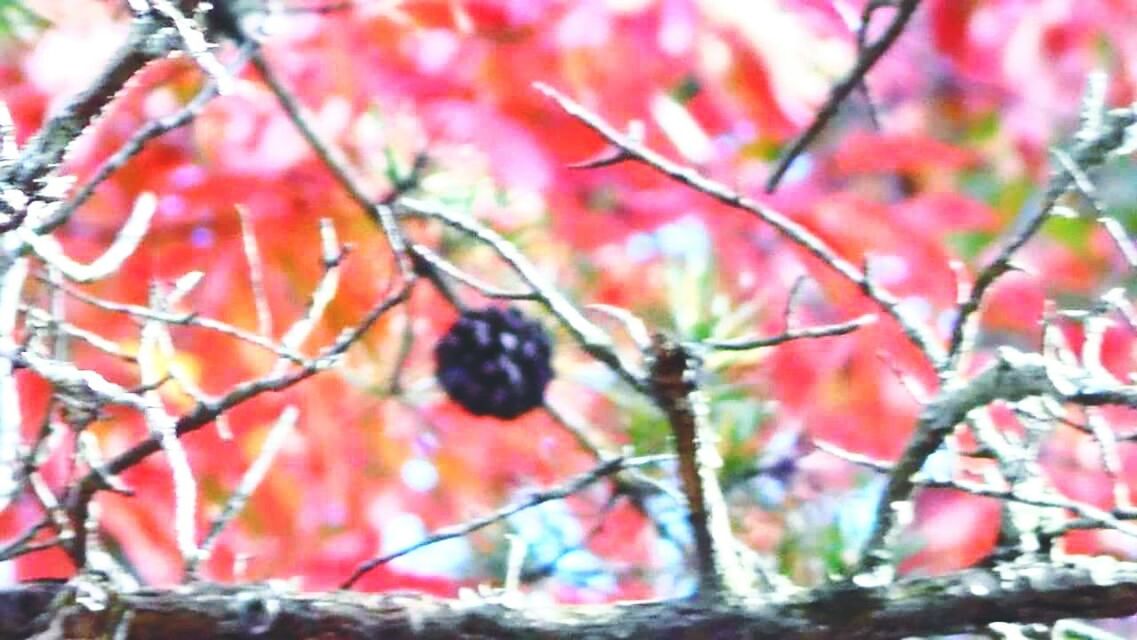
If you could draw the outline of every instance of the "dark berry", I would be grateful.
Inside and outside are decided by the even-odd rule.
[[[515,418],[542,404],[544,392],[553,375],[550,360],[552,343],[541,324],[525,317],[517,308],[491,308],[464,311],[456,322],[440,340],[435,349],[436,374],[439,382],[450,398],[474,415],[510,419]]]

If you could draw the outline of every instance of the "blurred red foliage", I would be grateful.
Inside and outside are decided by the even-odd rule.
[[[268,58],[313,114],[314,128],[343,147],[376,197],[388,190],[388,157],[405,169],[422,149],[432,158],[423,189],[428,197],[459,203],[513,240],[576,302],[616,304],[668,324],[670,308],[693,304],[670,288],[667,272],[692,247],[660,236],[666,223],[693,218],[710,239],[715,285],[733,305],[758,305],[742,333],[776,333],[787,289],[804,272],[817,281],[794,320],[805,326],[874,311],[859,293],[759,223],[642,167],[624,164],[586,171],[566,167],[604,152],[604,143],[530,87],[539,80],[573,96],[620,127],[642,120],[648,145],[787,213],[857,263],[867,259],[876,278],[947,335],[957,278],[949,263],[961,259],[965,278],[988,254],[992,237],[1029,206],[1027,188],[1044,178],[1045,148],[1070,130],[1087,71],[1105,66],[1115,100],[1132,100],[1137,74],[1132,2],[930,0],[868,80],[884,129],[872,131],[859,97],[796,164],[776,195],[760,192],[777,154],[806,125],[856,53],[854,27],[862,2],[420,0],[392,3],[361,1],[343,12],[282,14],[266,44]],[[204,575],[223,579],[297,576],[306,586],[331,587],[386,545],[384,523],[411,512],[428,531],[489,511],[525,491],[588,469],[593,460],[550,418],[536,413],[510,423],[471,418],[428,386],[431,347],[456,314],[434,292],[418,290],[403,315],[389,315],[338,368],[282,394],[261,396],[230,413],[231,441],[209,427],[185,439],[201,494],[200,528],[204,528],[255,457],[268,427],[286,404],[300,408],[299,427],[241,517],[222,536]],[[236,92],[213,101],[191,126],[165,134],[115,174],[57,235],[75,258],[93,257],[106,247],[139,192],[157,193],[160,209],[147,241],[116,277],[85,289],[106,299],[145,304],[148,284],[200,269],[206,278],[188,303],[198,312],[250,329],[257,323],[235,205],[248,210],[265,266],[265,291],[277,337],[297,317],[321,272],[317,220],[327,217],[351,248],[339,294],[307,347],[326,343],[384,295],[395,273],[383,240],[328,175],[255,74],[247,72]],[[728,369],[723,380],[779,405],[761,429],[733,445],[751,452],[785,429],[885,459],[899,454],[919,408],[897,373],[932,385],[934,377],[891,321],[846,336],[786,345]],[[0,90],[24,140],[64,99],[83,88],[121,39],[128,16],[107,1],[41,0],[27,3],[53,22],[32,40],[4,43]],[[1080,234],[1048,234],[1021,256],[1038,269],[1002,280],[983,312],[986,330],[1011,341],[1036,341],[1044,298],[1085,295],[1120,263],[1113,246],[1096,229]],[[159,454],[123,475],[135,498],[101,494],[102,525],[140,576],[157,584],[179,580],[181,567],[170,529],[174,497],[167,464]],[[578,528],[596,533],[580,542],[621,575],[612,587],[556,585],[558,598],[642,597],[656,592],[660,536],[640,510],[621,502],[605,517],[606,492],[600,490],[569,500]],[[149,68],[77,144],[65,168],[82,182],[142,124],[188,102],[203,80],[191,63],[179,59]],[[923,496],[915,529],[923,547],[905,567],[943,572],[978,559],[992,544],[996,519],[991,502],[936,491]],[[617,393],[563,337],[551,397],[611,444],[636,443]],[[212,332],[187,328],[174,331],[180,368],[213,394],[272,368],[273,354]],[[372,573],[363,588],[416,588],[450,594],[463,584],[497,579],[505,546],[498,536],[477,534],[468,543],[481,560],[435,574],[416,572],[412,562]],[[135,347],[136,324],[71,300],[68,320]],[[146,433],[139,417],[122,412],[92,426],[108,457],[122,451]],[[24,556],[13,563],[16,579],[68,574],[73,568],[55,551]],[[39,427],[47,389],[26,375],[19,380],[28,437]],[[1095,502],[1109,501],[1106,477],[1076,474],[1068,460],[1055,475]],[[405,322],[415,337],[399,397],[385,392]],[[125,365],[76,344],[75,360],[113,379],[130,380]],[[43,514],[23,501],[0,515],[0,535],[9,539]],[[501,273],[491,255],[467,246],[454,259],[489,280]],[[1133,339],[1110,336],[1107,366],[1128,370]],[[61,489],[72,470],[58,455],[42,468],[47,485]],[[825,474],[831,495],[850,489],[859,475],[835,461],[843,471]],[[437,245],[439,230],[412,224],[414,239]],[[170,391],[165,401],[184,410],[191,399]],[[811,481],[798,476],[791,493]]]

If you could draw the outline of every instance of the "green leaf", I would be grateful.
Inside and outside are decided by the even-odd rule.
[[[945,239],[954,253],[966,261],[974,261],[991,243],[997,236],[991,232],[975,231],[971,232],[952,233]]]
[[[683,104],[689,101],[699,94],[701,87],[698,78],[691,74],[687,74],[669,92],[671,97],[678,103]]]
[[[27,40],[33,37],[40,31],[49,26],[51,22],[24,6],[23,0],[0,0],[0,43],[13,40]]]
[[[1087,218],[1074,218],[1050,217],[1044,229],[1045,233],[1080,254],[1084,253],[1089,246],[1090,239],[1095,230],[1096,222]]]
[[[639,403],[639,407],[628,407],[628,413],[627,434],[634,452],[638,455],[651,454],[670,450],[670,427],[664,415],[652,407],[646,401]]]
[[[992,110],[984,115],[975,119],[971,124],[966,133],[968,140],[974,143],[977,143],[994,138],[999,131],[1000,127],[1000,115],[998,111]]]
[[[390,145],[385,145],[383,149],[383,153],[385,161],[384,172],[386,177],[390,184],[395,185],[400,183],[406,176],[402,169],[393,149]]]
[[[757,457],[753,442],[769,415],[767,405],[741,388],[721,386],[716,389],[711,398],[711,415],[720,437],[720,449],[722,453],[723,463],[721,474],[723,482],[728,486],[751,471],[755,465]]]
[[[845,561],[846,544],[839,525],[834,522],[823,528],[819,537],[820,557],[825,571],[828,575],[841,576],[846,575],[849,569]]]

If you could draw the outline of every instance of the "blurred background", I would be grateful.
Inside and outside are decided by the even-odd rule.
[[[949,336],[958,278],[969,278],[1016,219],[1038,205],[1050,166],[1048,147],[1068,145],[1089,72],[1105,71],[1111,105],[1137,100],[1137,6],[1128,0],[925,0],[907,29],[772,194],[765,187],[775,164],[856,59],[865,2],[850,0],[359,0],[337,9],[296,1],[276,4],[263,24],[265,56],[311,114],[312,127],[342,148],[373,197],[385,195],[423,152],[429,158],[416,196],[473,215],[509,239],[576,305],[616,305],[687,340],[776,334],[787,328],[839,322],[878,310],[861,293],[764,224],[632,162],[581,170],[568,166],[605,153],[605,142],[531,87],[539,80],[572,97],[622,130],[641,125],[648,146],[792,217],[898,295],[905,307]],[[242,515],[227,529],[202,574],[214,580],[297,579],[304,588],[333,588],[363,560],[413,544],[431,531],[483,514],[592,467],[596,461],[559,422],[540,409],[511,421],[473,417],[444,396],[434,381],[433,347],[458,312],[425,283],[398,312],[385,316],[339,366],[281,394],[260,396],[184,440],[200,488],[200,527],[206,526],[247,469],[284,406],[298,406],[299,423]],[[206,275],[184,307],[277,338],[298,318],[322,272],[318,220],[328,217],[350,249],[337,297],[305,348],[310,353],[353,324],[387,292],[397,274],[384,239],[307,146],[256,73],[245,70],[235,90],[210,102],[190,125],[162,135],[113,175],[56,235],[75,259],[92,259],[108,247],[140,192],[158,196],[156,220],[140,249],[116,276],[82,289],[109,300],[145,305],[149,286],[199,269]],[[810,585],[844,569],[863,540],[883,479],[816,449],[817,440],[888,461],[901,452],[920,406],[915,388],[935,389],[935,375],[892,321],[886,319],[851,334],[708,358],[706,385],[725,463],[721,474],[739,537],[797,581]],[[528,545],[523,577],[534,594],[562,602],[683,595],[694,587],[685,511],[663,492],[635,504],[602,481],[580,494],[519,513],[499,525],[404,556],[364,577],[362,589],[415,588],[441,594],[502,579],[512,533]],[[89,0],[1,0],[0,5],[0,99],[11,109],[21,142],[98,74],[127,34],[131,14],[121,3]],[[1134,285],[1121,254],[1084,203],[1071,203],[1080,216],[1052,221],[1020,257],[1023,269],[999,281],[982,312],[976,367],[1001,344],[1037,350],[1046,300],[1083,308],[1109,289]],[[548,403],[609,451],[669,452],[668,424],[652,404],[579,348],[541,308],[518,304],[549,329],[556,346]],[[160,454],[122,475],[135,497],[99,494],[105,542],[142,583],[168,584],[181,579],[169,469]],[[205,82],[199,67],[186,58],[151,64],[74,145],[63,170],[81,184],[139,128],[184,106]],[[921,492],[915,522],[905,538],[904,572],[931,575],[973,564],[992,548],[999,504],[953,491]],[[209,395],[273,369],[273,353],[198,327],[172,327],[177,354],[165,364]],[[1093,439],[1073,428],[1054,431],[1041,455],[1048,474],[1068,496],[1111,507],[1113,492]],[[518,281],[489,248],[438,225],[410,222],[407,234],[483,280],[508,289]],[[1137,209],[1137,169],[1128,158],[1107,166],[1097,188],[1108,215],[1131,228]],[[133,350],[139,326],[127,317],[68,300],[68,319]],[[113,410],[89,428],[107,458],[147,436],[137,414]],[[74,573],[63,553],[51,550],[0,563],[0,583]],[[267,327],[255,308],[238,207],[244,208],[264,266],[263,290],[271,315]],[[49,387],[32,375],[18,379],[27,439],[43,424]],[[137,377],[132,365],[76,342],[73,360],[127,386]],[[1066,535],[1068,550],[1135,555],[1134,541],[1112,532]],[[12,540],[44,514],[36,501],[24,497],[0,513],[0,541]],[[1104,365],[1123,378],[1131,368],[1133,333],[1119,325],[1107,330]],[[61,490],[75,473],[65,434],[42,470],[47,485]],[[593,312],[631,359],[636,349],[615,320]],[[194,399],[171,384],[162,393],[171,411],[187,411]],[[889,23],[893,9],[883,8],[866,28],[871,40]],[[1118,434],[1133,432],[1134,415],[1109,413]],[[1057,322],[1074,349],[1083,338],[1080,324]],[[673,467],[645,469],[664,485],[675,485]],[[1020,428],[1007,408],[994,414],[1002,428]],[[457,288],[470,306],[490,304],[471,289]],[[1122,445],[1123,465],[1132,483],[1133,447]],[[945,459],[947,477],[973,471]],[[236,45],[222,41],[217,55],[230,62]]]

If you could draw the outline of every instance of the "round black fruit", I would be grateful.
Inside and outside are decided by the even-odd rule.
[[[524,316],[518,309],[493,307],[479,310],[465,310],[435,347],[436,374],[439,382],[450,398],[474,415],[510,419],[515,418],[543,404],[544,391],[552,377],[550,339],[541,324]]]

